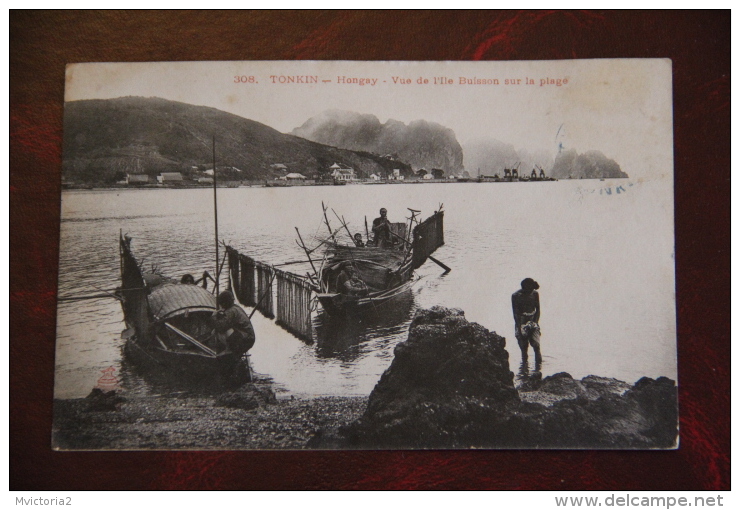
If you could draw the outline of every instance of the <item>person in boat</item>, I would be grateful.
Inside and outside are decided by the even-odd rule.
[[[180,284],[188,284],[195,285],[202,284],[202,288],[207,288],[208,278],[215,283],[215,281],[208,272],[209,271],[204,271],[202,277],[197,280],[194,279],[193,275],[189,274],[186,274],[181,277]]]
[[[184,275],[183,275],[180,281],[181,284],[185,284],[196,285],[196,282],[192,274],[186,274]]]
[[[389,248],[393,246],[393,241],[391,231],[391,226],[389,221],[387,218],[387,210],[384,208],[380,208],[380,217],[373,220],[372,231],[374,235],[374,242],[375,246],[383,248]]]
[[[356,233],[353,238],[354,243],[356,247],[365,247],[365,244],[362,239],[362,235],[360,233]]]
[[[362,280],[352,264],[348,261],[344,266],[337,280],[337,292],[349,296],[363,296],[367,294],[368,290],[366,285]]]
[[[539,284],[531,278],[525,278],[521,283],[521,289],[517,290],[512,296],[512,305],[515,324],[515,333],[522,355],[522,361],[525,362],[528,358],[528,349],[531,344],[535,355],[535,363],[539,365],[542,361],[540,345],[540,327],[538,322],[540,317],[540,308],[539,295],[537,291]]]
[[[211,319],[218,338],[221,341],[233,352],[239,355],[242,355],[252,348],[255,342],[255,334],[250,320],[245,311],[235,303],[233,294],[229,291],[222,291],[217,298],[218,311],[214,313]]]

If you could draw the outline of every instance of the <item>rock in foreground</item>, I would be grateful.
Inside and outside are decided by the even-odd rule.
[[[369,397],[367,410],[359,420],[341,430],[349,447],[366,448],[674,448],[677,440],[677,395],[674,381],[661,377],[656,381],[645,377],[631,387],[617,380],[589,376],[578,382],[563,372],[532,384],[527,389],[528,398],[520,399],[508,361],[505,339],[479,325],[466,320],[462,311],[435,307],[430,310],[420,310],[412,323],[408,340],[396,346],[394,360]],[[553,405],[541,405],[539,400]]]

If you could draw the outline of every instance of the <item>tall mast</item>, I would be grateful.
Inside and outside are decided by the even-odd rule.
[[[217,185],[216,167],[215,144],[215,134],[213,137],[213,180],[214,202],[215,237],[215,257],[216,269],[215,273],[216,295],[220,294],[220,287],[219,282],[220,278],[219,271],[219,248],[218,243],[219,239],[218,234],[218,223],[217,200],[217,191],[216,193]]]

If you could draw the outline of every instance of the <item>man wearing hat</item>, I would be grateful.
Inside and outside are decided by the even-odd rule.
[[[531,278],[525,278],[521,283],[521,289],[516,291],[512,296],[512,305],[515,322],[515,334],[522,353],[522,361],[526,362],[528,358],[528,350],[530,344],[535,352],[535,362],[538,366],[542,361],[540,346],[540,328],[538,323],[540,315],[540,308],[539,295],[537,291],[539,284]]]
[[[393,246],[393,243],[390,226],[390,222],[387,218],[387,210],[384,208],[380,208],[380,217],[373,220],[372,231],[374,235],[374,242],[375,246],[383,248],[389,248]]]
[[[236,304],[232,293],[228,291],[224,291],[219,294],[217,301],[219,310],[213,314],[212,319],[213,325],[220,339],[224,341],[229,349],[236,354],[241,355],[248,351],[255,344],[255,334],[249,318],[243,309]]]

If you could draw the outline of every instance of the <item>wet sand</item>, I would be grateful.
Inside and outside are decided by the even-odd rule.
[[[208,449],[213,450],[236,449],[304,449],[319,430],[330,433],[360,417],[367,405],[367,397],[326,397],[278,400],[249,410],[225,406],[214,398],[163,398],[148,397],[124,400],[118,404],[116,409],[101,410],[92,405],[89,399],[56,400],[54,404],[54,420],[53,443],[56,450],[133,450]]]
[[[367,406],[368,397],[340,397],[292,398],[256,403],[250,394],[244,399],[237,393],[218,397],[188,397],[172,398],[150,397],[124,398],[121,402],[111,401],[101,406],[99,401],[90,398],[54,400],[53,443],[56,450],[256,450],[330,448],[339,428],[360,418]],[[576,398],[567,392],[558,395],[547,391],[528,391],[520,386],[519,394],[522,401],[550,406],[559,401]],[[618,394],[630,386],[620,381],[612,380],[609,385],[611,391]]]

